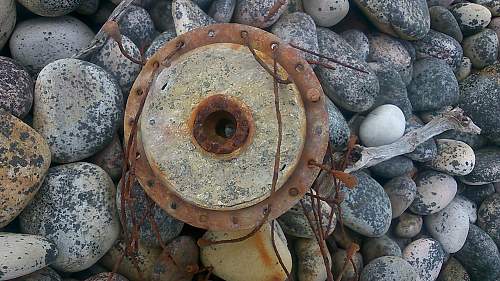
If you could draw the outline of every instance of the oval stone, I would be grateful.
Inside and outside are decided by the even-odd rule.
[[[470,281],[470,277],[465,269],[455,258],[451,257],[444,265],[439,276],[438,281]]]
[[[370,171],[374,173],[377,176],[390,179],[408,174],[410,174],[415,168],[411,159],[403,156],[397,156],[390,159],[370,167]]]
[[[121,34],[129,38],[140,49],[144,49],[151,44],[152,40],[154,39],[155,33],[154,23],[149,14],[145,9],[139,6],[134,5],[130,5],[125,11],[120,19],[118,23],[120,30]]]
[[[413,202],[410,207],[411,211],[417,214],[424,215],[435,213],[445,208],[453,199],[457,191],[457,183],[454,178],[446,174],[435,171],[429,170],[418,174],[415,181],[417,186],[417,194]]]
[[[33,103],[33,94],[34,82],[27,70],[15,61],[7,57],[0,56],[0,107],[19,118],[24,118],[29,112]]]
[[[436,143],[437,143],[438,155],[432,160],[427,164],[435,170],[445,172],[451,175],[466,175],[470,173],[473,169],[475,165],[475,155],[473,150],[470,146],[463,142],[454,140],[446,139],[438,139]]]
[[[451,12],[447,8],[440,6],[434,6],[429,8],[431,23],[431,29],[441,32],[450,36],[457,40],[458,42],[462,42],[463,38],[463,35],[457,21]]]
[[[367,265],[366,265],[361,273],[360,281],[396,281],[400,280],[411,281],[419,281],[419,277],[414,269],[408,262],[401,258],[397,256],[385,256],[376,259],[372,261]]]
[[[350,130],[348,126],[347,122],[342,114],[335,105],[328,97],[325,100],[328,114],[329,134],[330,143],[334,150],[340,150],[344,149],[347,145],[350,135]]]
[[[294,244],[294,248],[297,259],[297,272],[298,280],[317,281],[323,281],[327,279],[327,274],[322,255],[321,250],[316,239],[298,239]],[[331,259],[330,254],[326,248],[326,254],[331,265]]]
[[[399,176],[401,177],[396,177],[387,182],[384,186],[384,189],[390,199],[392,211],[392,218],[398,217],[410,206],[414,199],[416,195],[416,185],[414,181],[410,177],[406,176]]]
[[[477,150],[475,154],[476,158],[476,164],[472,172],[467,175],[460,178],[461,181],[469,185],[481,185],[500,181],[500,148],[492,147],[488,148]]]
[[[182,34],[201,27],[207,26],[211,24],[215,24],[217,22],[205,13],[202,9],[190,0],[177,0],[172,2],[172,13],[174,21],[175,28],[178,36]]]
[[[76,10],[80,6],[81,0],[48,0],[44,1],[34,0],[19,0],[17,1],[30,11],[35,14],[46,17],[56,17],[65,15],[70,13]]]
[[[404,238],[412,238],[418,235],[422,229],[423,221],[422,217],[408,212],[404,212],[400,217],[394,229],[394,233],[399,237]]]
[[[370,49],[369,41],[367,37],[362,31],[355,29],[350,29],[345,31],[340,34],[345,41],[354,49],[356,50],[358,54],[360,59],[366,61],[368,57]]]
[[[490,23],[491,19],[491,12],[485,7],[481,5],[473,3],[459,3],[450,7],[450,10],[455,17],[462,31],[466,35],[474,34],[478,32],[484,28]]]
[[[481,69],[496,62],[498,55],[499,41],[497,35],[493,30],[489,29],[485,29],[480,32],[476,34],[470,36],[464,39],[463,43],[463,47],[464,55],[470,58],[473,67],[477,69]]]
[[[14,279],[11,280],[13,281],[73,281],[75,280],[62,279],[60,275],[54,270],[48,266],[44,268],[27,275]]]
[[[402,111],[397,106],[388,104],[377,107],[369,113],[360,125],[359,134],[360,139],[363,144],[369,147],[380,146],[390,144],[394,142],[403,136],[405,129],[405,117]]]
[[[403,250],[403,257],[416,271],[419,276],[421,281],[432,281],[436,280],[444,261],[444,256],[445,254],[439,242],[433,239],[425,238],[413,241]]]
[[[7,42],[16,24],[16,0],[7,0],[0,3],[0,51]]]
[[[167,30],[156,37],[148,48],[145,54],[146,59],[147,59],[151,58],[154,54],[168,42],[177,36],[175,30]]]
[[[349,8],[349,0],[307,0],[303,2],[304,10],[313,18],[315,23],[319,26],[325,27],[329,27],[333,26],[338,23],[348,14]]]

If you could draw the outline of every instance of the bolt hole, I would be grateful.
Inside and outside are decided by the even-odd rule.
[[[170,206],[172,210],[173,208],[174,210],[177,209],[177,205],[176,202],[171,202]]]
[[[215,31],[213,30],[209,30],[208,32],[208,36],[213,38],[215,35]]]
[[[241,38],[247,38],[248,36],[248,32],[244,30],[245,31],[241,31],[240,36],[241,34]]]
[[[275,42],[274,41],[271,45],[271,49],[274,50],[276,50],[279,46],[279,44]]]
[[[229,139],[233,137],[235,133],[237,125],[236,121],[233,115],[226,111],[220,110],[221,111],[216,111],[209,115],[203,124],[203,129],[206,135],[210,138],[215,141],[219,141],[223,142],[227,139]]]

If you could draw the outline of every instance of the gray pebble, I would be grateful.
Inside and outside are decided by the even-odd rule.
[[[328,114],[329,134],[330,143],[334,150],[341,150],[346,147],[349,140],[350,134],[350,130],[344,117],[332,101],[328,98],[326,98],[326,106]]]
[[[497,245],[500,245],[500,193],[495,193],[485,199],[482,203],[478,211],[478,224],[493,240]]]
[[[487,141],[486,137],[480,134],[479,135],[477,134],[461,132],[456,130],[449,130],[437,136],[436,137],[437,140],[442,139],[447,139],[464,142],[475,150],[481,148],[486,145],[488,140]]]
[[[33,103],[33,94],[34,82],[27,70],[12,59],[0,56],[0,107],[19,118],[24,118],[29,112]]]
[[[472,223],[476,223],[477,219],[477,213],[478,205],[474,202],[468,198],[464,197],[462,192],[462,194],[458,195],[453,200],[461,204],[462,204],[463,208],[467,211],[469,218],[469,222]]]
[[[64,281],[61,277],[56,271],[49,267],[44,268],[27,275],[14,279],[11,280],[13,281]]]
[[[471,185],[461,184],[463,185],[463,189],[460,194],[466,198],[472,201],[475,205],[480,206],[485,199],[496,192],[494,185],[490,183],[482,185]]]
[[[177,36],[175,30],[167,30],[156,37],[148,48],[145,54],[146,59],[148,59],[152,57],[155,53],[167,43],[171,40]]]
[[[125,11],[120,19],[118,23],[120,30],[121,34],[124,35],[134,42],[140,49],[144,48],[150,45],[150,44],[154,38],[155,34],[154,24],[148,12],[144,8],[134,5],[130,5]]]
[[[424,215],[435,213],[445,208],[453,199],[457,191],[457,184],[454,178],[446,174],[435,171],[429,170],[418,174],[415,181],[417,186],[417,194],[413,202],[410,207],[411,211],[417,214]]]
[[[92,163],[97,165],[107,172],[110,177],[115,181],[119,180],[122,173],[123,160],[124,154],[122,145],[118,136],[118,134],[115,134],[111,143],[105,148],[90,158],[88,162]]]
[[[149,11],[150,15],[155,27],[158,31],[163,32],[169,30],[175,30],[174,20],[172,13],[172,0],[160,0],[154,2],[152,7]]]
[[[414,151],[404,155],[411,159],[418,162],[424,162],[433,159],[437,154],[437,146],[435,140],[432,138],[417,146]],[[416,116],[414,115],[406,121],[406,125],[405,134],[406,134],[416,129],[423,127],[424,126],[423,122]]]
[[[403,257],[416,271],[419,276],[421,281],[432,281],[436,280],[444,261],[444,256],[445,254],[439,242],[433,239],[425,238],[412,241],[403,251]]]
[[[373,174],[381,177],[390,179],[408,174],[410,174],[415,168],[411,159],[403,156],[397,156],[390,159],[373,166],[369,168]]]
[[[297,272],[298,280],[313,281],[322,281],[326,280],[327,276],[326,270],[324,262],[320,248],[316,239],[297,239],[294,244],[294,247],[297,258]],[[326,254],[331,264],[331,259],[330,254],[326,248]]]
[[[491,19],[491,12],[485,7],[481,5],[473,3],[459,3],[450,7],[450,10],[455,17],[464,35],[474,34],[480,31],[490,23]]]
[[[406,176],[402,176],[391,179],[384,185],[384,189],[390,199],[392,211],[392,218],[397,218],[410,206],[414,199],[416,195],[416,185],[414,181],[410,177]]]
[[[177,36],[182,34],[198,28],[210,25],[216,23],[216,21],[205,13],[203,10],[190,0],[175,0],[172,4],[172,13]]]
[[[394,229],[394,234],[401,238],[414,238],[419,234],[422,229],[423,224],[423,220],[421,216],[406,212],[400,216],[398,221]]]
[[[7,42],[16,24],[16,19],[17,17],[15,0],[9,0],[0,2],[0,51]]]
[[[467,272],[463,266],[455,258],[451,257],[443,266],[440,274],[437,280],[438,281],[469,281],[471,280]]]
[[[81,2],[79,6],[76,11],[78,13],[82,15],[92,15],[97,12],[98,8],[99,8],[100,0],[81,0]]]
[[[445,34],[432,30],[430,30],[422,39],[414,42],[413,44],[416,50],[418,58],[422,58],[433,57],[441,59],[445,61],[451,66],[455,72],[460,66],[462,61],[463,51],[460,43],[453,38]]]
[[[314,19],[315,23],[319,26],[326,27],[330,27],[335,25],[345,18],[348,13],[349,9],[349,0],[307,0],[303,2],[304,10]]]
[[[359,59],[366,61],[368,58],[369,53],[370,49],[369,41],[367,37],[362,31],[354,29],[350,29],[340,33],[340,34],[345,41],[355,50],[358,54]]]
[[[475,165],[475,155],[473,150],[470,146],[463,142],[449,139],[438,139],[437,141],[438,155],[426,164],[434,170],[445,172],[451,175],[457,175],[457,176],[469,174],[473,169]]]
[[[488,147],[475,151],[476,160],[476,164],[472,172],[467,175],[460,178],[461,181],[467,184],[472,185],[481,185],[500,181],[500,148],[494,147]]]

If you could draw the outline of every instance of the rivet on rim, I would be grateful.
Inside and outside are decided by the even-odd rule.
[[[321,96],[321,94],[319,90],[315,88],[312,88],[307,91],[307,96],[310,101],[315,102],[319,101]]]

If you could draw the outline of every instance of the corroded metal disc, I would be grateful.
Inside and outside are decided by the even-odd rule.
[[[323,91],[311,68],[297,51],[273,35],[257,28],[234,24],[218,24],[184,34],[169,42],[150,59],[133,86],[126,109],[125,134],[127,140],[135,116],[144,101],[144,106],[139,120],[137,165],[136,174],[148,195],[171,215],[192,225],[213,230],[227,230],[254,227],[262,218],[268,207],[271,207],[270,218],[275,218],[293,206],[304,194],[316,177],[319,169],[308,165],[309,160],[321,162],[326,150],[328,134]],[[244,36],[248,36],[249,41],[260,57],[272,68],[272,44],[276,47],[276,58],[281,76],[290,79],[293,83],[279,86],[280,106],[283,127],[280,161],[280,169],[276,191],[271,197],[271,187],[278,136],[278,127],[274,101],[273,79],[255,59],[245,44]],[[174,53],[177,46],[183,46]]]

